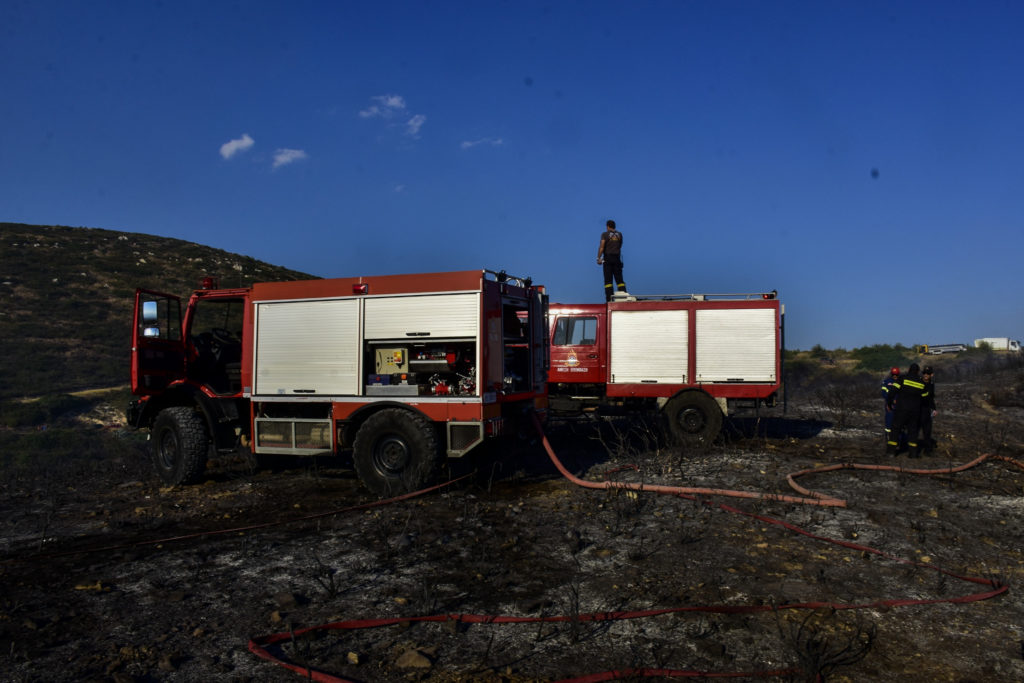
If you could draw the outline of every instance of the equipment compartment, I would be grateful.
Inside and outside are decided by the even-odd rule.
[[[473,341],[458,340],[400,344],[391,340],[378,343],[368,342],[366,346],[366,367],[368,371],[365,392],[367,396],[477,396],[476,345]]]

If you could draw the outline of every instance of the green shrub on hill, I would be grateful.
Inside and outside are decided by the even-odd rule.
[[[857,361],[856,368],[872,372],[881,372],[893,366],[904,367],[916,357],[912,349],[902,345],[877,344],[870,346],[856,348],[849,352],[851,357]]]

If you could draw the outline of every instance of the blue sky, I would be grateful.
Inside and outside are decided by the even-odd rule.
[[[11,0],[0,4],[0,221],[94,227],[184,238],[323,277],[486,268],[531,276],[561,303],[600,301],[604,287],[595,252],[606,219],[614,218],[623,232],[626,283],[637,294],[756,292],[777,289],[786,306],[788,348],[963,342],[986,336],[1024,337],[1024,307],[1019,264],[1024,247],[1024,49],[1024,3],[1012,2],[428,2],[66,2]]]

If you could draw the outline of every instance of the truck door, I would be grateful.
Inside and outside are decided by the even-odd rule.
[[[552,323],[551,368],[549,378],[550,382],[595,383],[603,382],[603,367],[600,356],[600,342],[599,317],[595,315],[581,314],[557,314]]]
[[[131,379],[132,390],[135,395],[149,395],[159,393],[174,381],[184,379],[184,344],[182,336],[180,297],[141,289],[136,290],[133,319]]]

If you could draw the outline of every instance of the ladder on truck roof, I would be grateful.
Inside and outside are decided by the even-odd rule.
[[[510,275],[503,270],[499,271],[495,271],[483,269],[484,279],[503,283],[507,282],[527,289],[531,287],[533,282],[532,277],[522,277]]]
[[[636,295],[623,292],[617,292],[612,294],[612,301],[703,301],[726,300],[771,300],[777,298],[777,289],[770,292],[715,294],[706,293],[642,295]]]

